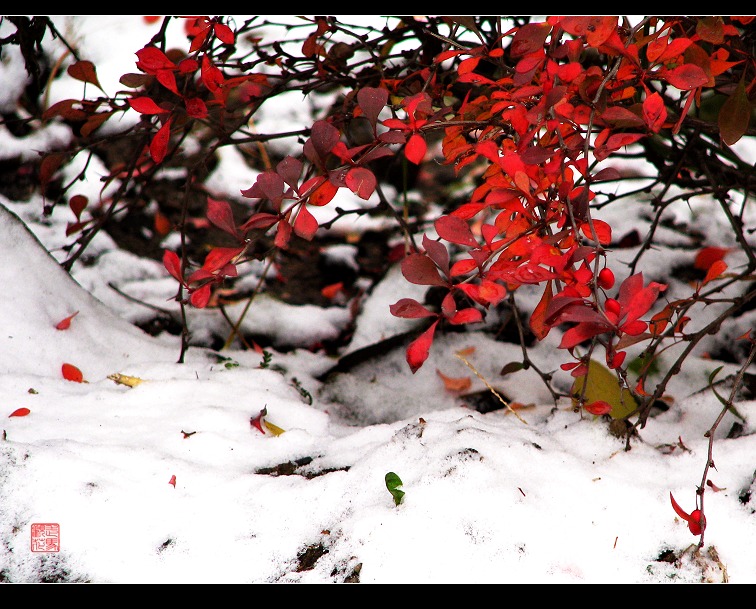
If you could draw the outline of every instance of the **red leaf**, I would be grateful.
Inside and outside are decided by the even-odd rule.
[[[551,32],[552,26],[546,23],[529,23],[518,28],[512,40],[510,47],[510,53],[512,58],[519,58],[542,49],[548,35]]]
[[[71,77],[84,82],[92,84],[102,90],[96,72],[96,68],[92,62],[86,60],[82,60],[76,62],[68,67],[67,72]]]
[[[375,190],[377,182],[373,173],[368,169],[361,167],[354,167],[348,171],[345,179],[346,183],[350,190],[364,200],[368,200],[372,195]]]
[[[611,243],[611,226],[605,222],[594,218],[592,221],[594,232],[592,232],[590,223],[586,222],[580,225],[581,231],[588,238],[598,242],[602,245],[607,245]]]
[[[80,312],[77,311],[65,318],[56,324],[55,328],[59,330],[65,330],[69,328],[71,324],[71,320]]]
[[[132,109],[133,109],[141,114],[159,114],[167,112],[167,110],[159,106],[152,98],[143,96],[142,97],[132,98],[128,99],[128,102]]]
[[[9,417],[18,417],[27,416],[31,411],[27,408],[23,407],[17,409],[10,414]]]
[[[169,481],[169,484],[173,486],[175,489],[176,485],[176,476],[174,475],[172,475]]]
[[[610,331],[608,325],[588,322],[583,322],[565,332],[562,338],[559,348],[565,349],[569,349],[574,347],[586,340],[605,332]]]
[[[167,149],[170,138],[170,133],[171,121],[169,118],[162,127],[157,131],[150,144],[150,153],[155,164],[160,164],[163,160],[167,152]]]
[[[338,191],[338,187],[334,185],[326,179],[310,196],[308,200],[308,204],[315,206],[323,206],[329,203],[334,197]]]
[[[177,254],[169,250],[165,250],[163,257],[163,264],[168,271],[174,278],[180,282],[183,282],[183,277],[181,271],[181,265],[180,260]]]
[[[445,215],[437,219],[434,224],[437,232],[440,237],[450,242],[471,247],[479,247],[467,222],[461,218],[451,215]]]
[[[267,413],[267,407],[264,407],[259,413],[256,417],[250,417],[250,424],[254,427],[264,435],[265,435],[265,431],[263,427],[263,418]]]
[[[153,74],[160,69],[175,69],[176,65],[168,59],[168,57],[159,48],[152,46],[147,46],[135,53],[139,60],[137,64],[139,68],[146,72]]]
[[[643,113],[646,124],[651,131],[658,132],[663,125],[667,117],[667,111],[662,98],[658,92],[646,97],[643,103]]]
[[[615,16],[570,16],[560,20],[559,25],[566,31],[574,36],[585,36],[590,47],[597,47],[606,42],[616,29],[618,18]]]
[[[190,297],[190,303],[195,307],[201,309],[206,307],[209,301],[211,293],[211,284],[208,283],[202,286],[198,289],[193,292]]]
[[[213,27],[214,32],[218,39],[225,44],[234,44],[235,40],[235,36],[233,32],[227,25],[220,23],[215,23]]]
[[[391,314],[397,317],[404,318],[419,318],[436,316],[436,313],[429,310],[424,306],[415,300],[410,298],[403,298],[389,306]]]
[[[451,317],[447,319],[452,325],[459,325],[471,323],[483,322],[483,316],[480,310],[470,307],[472,308],[466,308],[458,311]]]
[[[238,239],[239,235],[230,204],[226,201],[213,199],[208,196],[207,207],[207,219],[217,227],[230,235]]]
[[[696,509],[691,514],[687,514],[679,505],[674,498],[670,491],[670,498],[672,506],[677,515],[688,523],[688,528],[693,535],[700,535],[705,528],[706,524],[705,518],[700,510]]]
[[[190,116],[197,119],[202,119],[208,117],[208,111],[205,102],[200,98],[188,98],[184,100],[187,113]]]
[[[403,259],[401,265],[401,270],[406,280],[413,284],[422,285],[429,285],[444,286],[448,284],[442,279],[436,266],[430,258],[426,255],[417,253],[413,253]]]
[[[727,270],[728,266],[723,260],[716,260],[710,267],[703,281],[702,285],[705,285],[714,279],[718,277]]]
[[[71,381],[80,383],[83,382],[83,375],[81,371],[75,366],[71,364],[65,363],[62,366],[62,374],[65,379]]]
[[[470,377],[450,377],[443,374],[440,370],[436,369],[437,374],[442,380],[447,391],[454,392],[459,392],[468,390],[471,386],[472,382]]]
[[[612,406],[605,401],[601,400],[597,400],[589,404],[584,405],[584,409],[591,414],[598,416],[608,414],[612,411]]]
[[[549,280],[543,293],[529,320],[529,326],[537,338],[541,340],[547,336],[551,328],[545,321],[545,313],[552,299],[553,294],[551,281]]]
[[[434,333],[439,320],[436,320],[431,326],[409,345],[406,351],[406,360],[413,374],[421,367],[428,357],[430,347],[433,341]]]
[[[696,65],[692,64],[685,64],[670,70],[662,70],[660,74],[669,84],[681,90],[691,90],[706,85],[709,79],[703,69]]]
[[[173,70],[162,69],[157,71],[155,75],[157,80],[164,86],[176,95],[180,95],[177,86],[175,75]]]
[[[220,270],[242,253],[244,251],[244,247],[225,248],[223,247],[215,247],[208,253],[202,266],[203,270],[210,273]],[[188,281],[192,281],[191,277]]]
[[[321,295],[325,298],[332,300],[341,292],[344,290],[344,286],[343,282],[337,282],[323,287],[321,290]]]
[[[171,231],[173,227],[171,222],[168,217],[158,210],[155,214],[153,223],[156,233],[161,236],[165,236]]]
[[[299,236],[309,241],[313,238],[319,227],[317,220],[314,217],[303,204],[300,208],[293,226],[294,232]]]
[[[698,269],[708,271],[715,262],[723,259],[729,252],[729,248],[713,247],[704,247],[696,255],[694,263],[694,267]]]
[[[420,163],[423,159],[427,150],[427,145],[425,139],[419,134],[415,133],[410,138],[405,147],[405,155],[408,160],[416,165]]]
[[[278,222],[277,227],[276,235],[274,239],[274,245],[280,249],[286,249],[291,239],[292,227],[287,221],[282,219]]]

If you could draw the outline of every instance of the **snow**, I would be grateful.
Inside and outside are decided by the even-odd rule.
[[[736,407],[745,418],[740,436],[726,437],[737,419],[728,412],[716,430],[709,478],[719,490],[706,487],[706,546],[694,553],[696,540],[670,506],[670,493],[690,512],[709,456],[708,432],[722,410],[707,385],[708,376],[721,365],[720,379],[737,372],[739,366],[694,354],[669,385],[670,409],[651,418],[628,450],[601,419],[575,413],[568,402],[556,405],[532,369],[500,376],[502,365],[522,359],[520,347],[474,331],[439,335],[424,366],[413,376],[405,362],[403,342],[344,371],[334,370],[336,360],[308,347],[338,335],[352,322],[348,306],[290,306],[266,296],[254,301],[243,323],[267,332],[273,344],[267,365],[260,353],[233,346],[221,351],[192,346],[179,364],[180,339],[170,335],[150,336],[134,325],[152,314],[140,301],[176,316],[175,283],[159,263],[128,254],[101,232],[87,251],[92,258],[68,274],[61,267],[67,209],[43,219],[40,196],[23,202],[0,198],[0,258],[3,270],[0,354],[0,581],[16,583],[51,581],[109,583],[334,583],[357,578],[362,583],[756,583],[755,400],[741,400]],[[79,43],[95,61],[105,90],[112,91],[120,73],[135,70],[132,55],[157,29],[136,16],[91,16],[55,19],[80,34]],[[417,322],[391,317],[387,306],[402,297],[422,297],[423,288],[406,283],[396,267],[364,296],[346,355],[412,329]],[[709,245],[732,245],[715,201],[700,199],[669,210],[702,231]],[[676,233],[659,233],[662,248],[642,260],[645,279],[670,281],[671,260],[690,260],[696,247]],[[471,378],[470,393],[487,391],[490,383],[521,409],[480,413],[444,387],[440,375]],[[236,196],[256,179],[231,148],[226,148],[210,181],[216,196]],[[18,48],[4,47],[0,74],[1,108],[10,108],[18,94]],[[558,365],[566,361],[555,330],[529,353],[539,367],[570,383]],[[2,131],[0,148],[22,156],[53,145],[62,135],[50,125],[46,139],[38,132],[20,140]],[[191,310],[189,324],[198,342],[227,328],[216,312]],[[596,217],[643,232],[650,222],[639,212],[617,203]],[[31,551],[31,528],[36,522],[59,525],[59,552]],[[95,199],[101,196],[100,167],[90,162],[82,186]],[[397,506],[384,481],[389,471],[400,475],[405,498]],[[752,311],[724,329],[733,339],[755,325]],[[65,362],[80,368],[85,382],[66,381],[60,369]],[[284,433],[262,432],[250,423],[265,410],[264,420]],[[309,569],[297,566],[308,547],[322,554]],[[330,256],[352,265],[354,249],[341,245]],[[348,216],[344,232],[367,230],[365,219]],[[669,298],[683,297],[691,286],[671,282]],[[118,374],[142,380],[132,387],[112,379]],[[270,129],[278,128],[273,108],[262,116]],[[524,290],[522,302],[534,306],[538,294]],[[226,309],[233,320],[241,316],[243,303]],[[618,253],[626,263],[638,252],[631,248]],[[55,89],[53,99],[82,93]],[[55,325],[76,312],[68,330]],[[662,560],[666,551],[682,557],[675,563]],[[755,226],[752,203],[743,220]],[[28,416],[8,416],[21,407],[30,409]]]

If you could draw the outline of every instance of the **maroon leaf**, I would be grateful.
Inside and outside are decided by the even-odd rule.
[[[208,197],[207,218],[213,225],[235,238],[239,239],[239,234],[230,205],[227,201],[217,200]]]
[[[722,139],[728,146],[732,146],[745,134],[748,129],[752,112],[752,107],[748,99],[743,79],[741,79],[732,94],[723,104],[719,112],[718,123]]]
[[[415,300],[410,298],[403,298],[389,306],[391,314],[397,317],[404,318],[417,318],[432,317],[437,315]]]
[[[436,266],[430,258],[423,254],[413,253],[403,259],[401,265],[401,271],[405,278],[411,283],[419,285],[443,286],[448,284],[442,279]]]
[[[69,206],[73,212],[78,221],[82,212],[88,204],[88,198],[83,195],[74,195],[69,201]]]
[[[447,215],[439,218],[435,221],[434,225],[437,232],[440,237],[450,242],[477,248],[478,244],[467,222],[461,218],[451,215]]]
[[[706,85],[709,79],[702,68],[693,64],[685,64],[670,70],[661,70],[660,75],[673,86],[681,90],[691,90]]]
[[[339,140],[340,136],[339,130],[330,123],[324,120],[318,120],[313,124],[310,139],[319,157],[323,159],[327,156]]]
[[[276,167],[276,171],[286,184],[290,186],[294,190],[298,192],[300,178],[303,166],[302,162],[295,158],[287,155],[284,159],[279,162]]]
[[[375,190],[377,182],[373,173],[368,169],[361,167],[354,167],[349,170],[346,176],[346,183],[350,190],[362,199],[367,200],[370,198]]]
[[[449,265],[450,261],[448,250],[443,244],[438,241],[430,239],[424,233],[423,238],[423,247],[428,255],[439,268],[443,274],[449,276],[450,269]]]
[[[282,198],[283,200],[285,182],[278,173],[271,171],[265,171],[257,176],[255,184],[250,188],[246,190],[242,190],[241,193],[244,197],[251,198],[266,198],[272,201],[275,205],[280,205]]]
[[[80,60],[68,67],[67,72],[71,77],[84,82],[92,84],[101,90],[103,90],[98,80],[96,72],[96,68],[92,62],[85,60]]]
[[[270,213],[260,212],[252,216],[241,226],[241,230],[245,232],[256,229],[266,229],[271,227],[279,220],[279,216]]]
[[[196,98],[188,98],[184,100],[187,114],[193,118],[200,119],[206,118],[208,115],[207,107],[204,101],[200,98],[194,97]]]
[[[362,111],[364,116],[369,120],[374,132],[376,126],[377,120],[381,110],[385,107],[388,100],[388,90],[383,88],[363,87],[358,91],[357,96],[358,104]]]

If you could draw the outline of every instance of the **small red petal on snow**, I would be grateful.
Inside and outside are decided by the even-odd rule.
[[[65,379],[71,381],[80,383],[83,382],[83,375],[81,371],[75,366],[71,364],[65,363],[62,366],[62,374]]]
[[[59,330],[64,330],[69,328],[71,324],[71,320],[80,312],[76,310],[76,312],[60,321],[60,322],[54,327]]]
[[[27,408],[24,407],[17,409],[10,414],[9,417],[18,417],[27,416],[31,411]]]
[[[176,485],[176,476],[174,475],[172,475],[169,481],[169,484],[173,486],[175,489]]]
[[[265,406],[256,417],[250,417],[250,424],[254,427],[264,435],[265,435],[265,431],[263,427],[263,418],[267,413],[267,409]]]

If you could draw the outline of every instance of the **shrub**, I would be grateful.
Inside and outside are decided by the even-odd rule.
[[[69,225],[68,271],[81,256],[96,233],[122,217],[139,213],[164,185],[167,168],[185,170],[155,215],[155,228],[177,226],[182,247],[162,252],[163,264],[177,283],[176,299],[184,320],[180,362],[189,343],[185,307],[218,307],[217,290],[233,281],[241,264],[255,260],[271,265],[296,244],[328,231],[334,222],[319,223],[311,209],[330,205],[340,189],[347,189],[366,204],[357,210],[335,209],[337,219],[351,213],[390,217],[405,280],[429,288],[425,301],[401,297],[389,308],[392,316],[427,320],[405,352],[412,373],[424,365],[437,332],[482,323],[493,308],[510,307],[522,346],[523,360],[504,366],[503,373],[526,367],[536,370],[555,398],[572,397],[577,409],[642,428],[667,385],[701,341],[728,320],[753,307],[756,260],[746,209],[753,194],[752,164],[735,144],[751,136],[756,63],[751,17],[688,16],[646,17],[411,17],[375,18],[372,26],[321,16],[293,20],[286,43],[266,35],[271,22],[259,16],[240,23],[225,17],[162,18],[157,33],[136,52],[135,71],[120,78],[124,89],[111,97],[101,91],[95,65],[71,49],[66,75],[84,83],[84,96],[42,106],[43,78],[62,77],[41,67],[37,45],[47,30],[60,37],[49,18],[9,18],[18,30],[4,42],[21,45],[32,82],[27,91],[32,118],[68,124],[75,136],[67,147],[44,154],[37,169],[50,214],[57,205],[69,205],[78,221]],[[731,244],[698,243],[687,296],[666,298],[667,285],[644,276],[642,263],[653,250],[671,204],[706,195],[730,221]],[[235,147],[260,174],[242,193],[253,211],[240,220],[238,206],[207,193],[203,181],[222,147]],[[109,200],[92,203],[60,172],[76,155],[104,156],[103,143],[118,143],[119,159],[109,158],[105,184],[118,180],[121,185]],[[320,98],[311,124],[278,133],[256,133],[256,114],[290,93]],[[528,335],[542,341],[556,327],[561,328],[562,371],[541,371],[528,354]],[[647,200],[648,230],[613,225],[599,217],[603,208],[636,205]],[[598,356],[623,389],[615,403],[589,398],[586,375],[599,374]],[[222,240],[205,254],[192,239],[190,217],[199,206]],[[437,202],[413,200],[413,188],[423,179],[435,180]],[[740,385],[754,355],[754,340],[748,331],[742,337]],[[631,162],[637,158],[655,170],[645,179],[608,161]],[[168,48],[166,32],[177,18],[185,30],[185,45]],[[553,383],[554,374],[574,376],[577,392],[565,396]],[[686,345],[676,360],[661,367],[659,356],[671,344]],[[121,130],[105,126],[136,112],[140,119]],[[520,293],[538,293],[530,311],[518,306]],[[634,257],[619,261],[613,252],[632,246]],[[702,311],[716,303],[717,314],[704,319]],[[703,483],[697,513],[703,518]],[[626,358],[629,349],[641,350],[640,357]],[[731,409],[734,392],[721,402]]]

